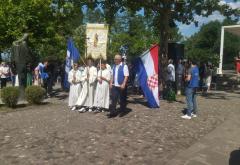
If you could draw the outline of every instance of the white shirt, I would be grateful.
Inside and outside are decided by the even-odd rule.
[[[5,78],[9,77],[10,72],[10,68],[7,66],[2,66],[1,64],[0,69],[0,76],[1,78]]]
[[[39,67],[44,67],[44,65],[40,62],[36,68],[35,69],[35,70],[39,70],[41,68]]]
[[[106,67],[110,72],[112,76],[112,70],[110,65],[108,64],[106,64]]]
[[[175,80],[175,68],[173,64],[169,64],[167,68],[168,75],[167,76],[167,80],[172,81],[174,82]]]
[[[124,63],[120,63],[120,64],[115,66],[115,70],[114,79],[114,84],[113,85],[117,87],[119,87],[121,84],[118,83],[118,70],[120,66],[124,65],[124,66],[123,70],[124,74],[125,77],[130,75],[129,74],[128,66],[123,64]],[[113,72],[114,70],[112,70],[112,74]]]

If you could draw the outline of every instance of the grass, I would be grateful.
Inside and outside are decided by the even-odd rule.
[[[15,109],[9,108],[7,107],[2,104],[0,106],[0,112],[9,112],[14,110]]]

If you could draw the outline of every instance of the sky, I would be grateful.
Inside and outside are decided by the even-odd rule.
[[[184,36],[189,37],[195,33],[199,31],[199,30],[202,25],[207,23],[211,21],[217,20],[221,21],[220,22],[224,20],[224,16],[223,16],[218,12],[214,12],[213,14],[207,17],[195,16],[195,19],[199,22],[199,26],[197,27],[195,27],[194,23],[193,23],[189,25],[181,24],[182,23],[177,23],[178,26],[180,31]],[[230,5],[233,9],[240,8],[240,0],[236,1],[238,2],[234,2],[231,0],[221,0],[220,4],[224,4],[226,3]]]

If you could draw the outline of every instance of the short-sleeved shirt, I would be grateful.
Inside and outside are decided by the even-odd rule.
[[[124,63],[120,63],[120,64],[115,66],[115,73],[113,78],[114,80],[114,84],[113,85],[117,87],[121,86],[120,85],[119,83],[118,85],[118,70],[121,65],[124,65],[123,70],[123,71],[125,77],[130,75],[129,74],[128,66],[123,64]],[[113,75],[114,70],[112,68],[112,77]]]
[[[7,65],[5,66],[1,65],[3,66],[0,66],[0,77],[3,78],[7,78],[10,74],[10,69]]]
[[[197,66],[193,67],[191,67],[188,71],[188,75],[191,75],[191,78],[189,82],[188,83],[188,87],[191,88],[195,88],[199,87],[199,70]]]
[[[173,81],[174,83],[175,79],[175,68],[173,64],[169,64],[167,68],[168,75],[167,76],[167,80],[169,81]]]
[[[176,72],[178,75],[183,75],[184,73],[184,66],[182,64],[178,64],[178,66]]]

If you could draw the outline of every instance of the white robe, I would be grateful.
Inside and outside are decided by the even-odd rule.
[[[78,70],[76,71],[72,69],[69,73],[68,76],[68,81],[70,84],[69,100],[69,103],[68,104],[70,107],[75,106],[75,105],[80,94],[82,88],[81,86],[82,76],[80,71]],[[75,82],[76,82],[74,85],[73,81],[75,75]]]
[[[17,74],[15,78],[15,82],[14,86],[17,86],[15,87],[19,86],[19,81],[18,76]]]
[[[101,84],[99,81],[98,82],[97,85],[96,92],[94,100],[94,107],[104,108],[108,109],[109,107],[109,82],[108,82],[104,80],[103,79]],[[109,69],[104,69],[106,70],[99,70],[98,73],[98,80],[99,80],[100,80],[100,76],[103,77],[109,81],[110,81],[111,77],[111,74]]]
[[[96,67],[92,66],[93,67],[86,67],[84,70],[82,77],[84,81],[83,80],[83,85],[82,90],[78,99],[76,103],[77,106],[80,106],[93,107],[94,97],[96,85],[97,74],[97,70]],[[89,78],[90,79],[86,80],[87,76],[87,73],[89,73]]]
[[[106,64],[106,70],[107,68],[110,72],[111,74],[112,69],[110,65],[108,64]]]

